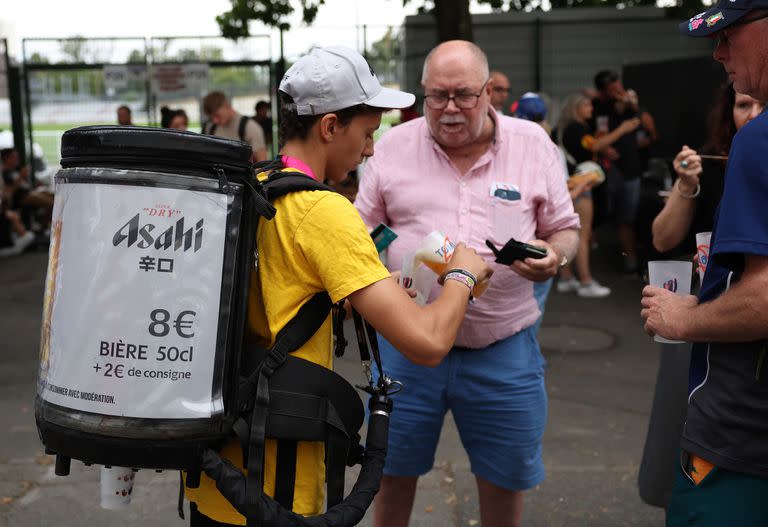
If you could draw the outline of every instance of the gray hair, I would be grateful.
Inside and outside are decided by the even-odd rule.
[[[562,146],[562,139],[564,130],[568,124],[578,119],[577,112],[578,107],[584,102],[590,100],[587,96],[580,92],[576,92],[568,96],[565,100],[559,116],[557,127],[557,143]]]
[[[473,57],[474,66],[478,67],[480,73],[483,79],[490,78],[490,70],[488,60],[486,55],[480,47],[470,41],[456,40],[444,42],[433,48],[428,54],[424,61],[421,80],[422,84],[425,82],[428,72],[428,67],[434,55],[437,51],[449,46],[455,46],[459,45],[469,51]]]

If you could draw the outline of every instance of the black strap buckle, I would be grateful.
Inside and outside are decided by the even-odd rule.
[[[356,387],[375,397],[382,395],[387,396],[398,393],[402,388],[402,382],[391,379],[384,374],[377,338],[377,334],[374,328],[353,308],[352,312],[355,325],[356,333],[364,374],[368,383],[368,386],[356,385]],[[378,370],[378,382],[374,382],[372,367],[371,354]]]

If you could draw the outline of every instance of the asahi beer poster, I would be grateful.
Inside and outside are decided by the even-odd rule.
[[[41,374],[44,399],[68,408],[108,415],[144,418],[205,418],[222,409],[222,400],[213,398],[212,389],[218,324],[228,197],[222,194],[161,188],[69,183],[57,187],[54,236],[46,295]]]

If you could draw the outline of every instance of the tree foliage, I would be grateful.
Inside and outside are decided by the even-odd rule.
[[[88,49],[87,45],[88,41],[82,36],[76,36],[76,37],[60,40],[60,48],[62,53],[66,55],[71,63],[81,63],[85,62]]]
[[[259,21],[270,27],[278,27],[288,29],[287,17],[295,11],[294,5],[301,6],[303,23],[309,24],[313,22],[320,7],[326,0],[230,0],[232,9],[216,17],[224,37],[235,39],[250,35],[248,27],[250,21]],[[473,40],[470,6],[470,0],[391,0],[402,1],[403,5],[418,3],[418,12],[423,13],[431,13],[435,16],[438,38],[438,42],[453,39]],[[597,7],[612,7],[656,6],[656,0],[549,0],[549,5],[554,8]],[[479,3],[487,5],[496,11],[523,11],[527,12],[544,9],[544,0],[475,0]],[[676,0],[675,15],[686,15],[704,8],[702,0]]]
[[[389,27],[384,35],[378,40],[373,42],[367,52],[366,58],[381,82],[385,83],[390,82],[394,82],[399,54],[399,49],[397,35],[391,26]]]
[[[290,28],[287,18],[295,11],[294,4],[299,4],[302,12],[302,20],[307,24],[311,24],[314,20],[320,6],[324,4],[326,0],[299,0],[298,2],[290,0],[230,0],[231,6],[230,10],[216,17],[217,22],[224,37],[234,39],[250,36],[248,25],[250,21],[258,21],[270,27],[286,29]]]
[[[130,64],[141,64],[146,63],[146,51],[139,49],[135,49],[130,52],[127,62]]]

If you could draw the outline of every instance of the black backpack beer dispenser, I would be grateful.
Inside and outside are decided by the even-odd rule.
[[[196,469],[204,449],[218,438],[237,410],[227,403],[236,394],[248,277],[253,265],[252,243],[257,219],[245,193],[253,180],[250,147],[244,143],[185,132],[137,127],[97,126],[71,129],[62,138],[62,167],[55,177],[56,193],[45,295],[35,415],[40,435],[48,453],[56,454],[56,474],[67,475],[71,458],[98,464],[143,468]]]

